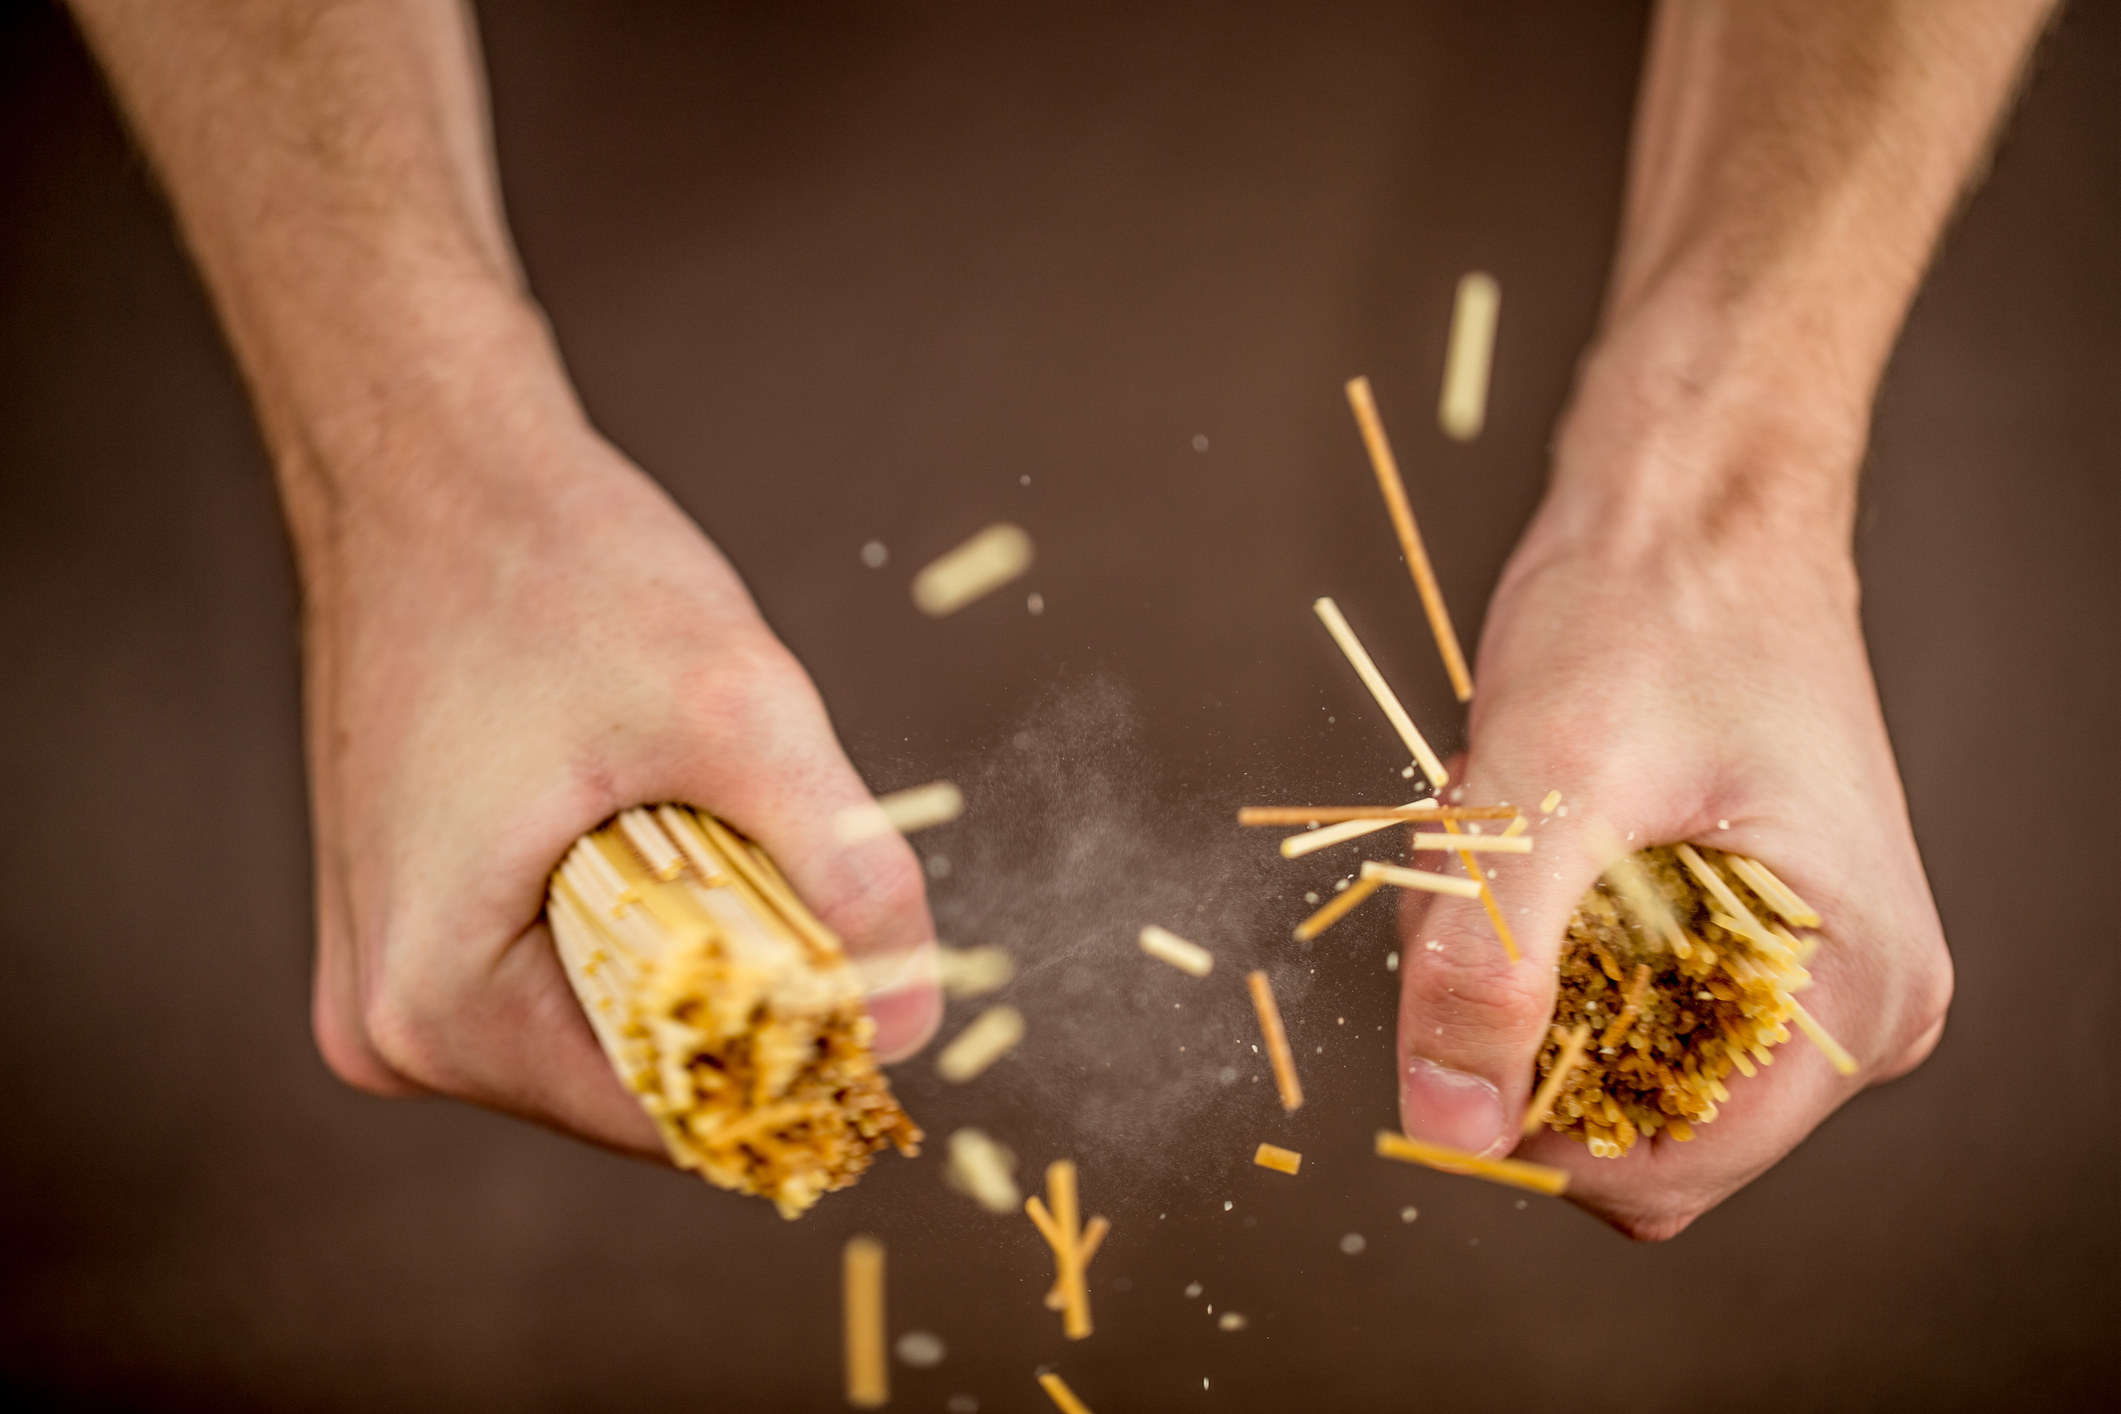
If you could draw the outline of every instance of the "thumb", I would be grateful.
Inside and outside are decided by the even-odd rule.
[[[1483,900],[1410,893],[1402,915],[1402,994],[1399,1035],[1401,1119],[1408,1135],[1483,1156],[1503,1155],[1516,1145],[1530,1093],[1533,1067],[1556,1004],[1556,959],[1572,910],[1599,873],[1590,843],[1567,816],[1543,815],[1527,803],[1545,794],[1482,779],[1477,765],[1463,796],[1465,803],[1515,803],[1526,811],[1532,854],[1474,853],[1469,856],[1488,888],[1495,912]],[[1423,852],[1413,860],[1416,868],[1463,877],[1467,855]],[[1498,934],[1498,913],[1521,955],[1513,962]],[[1470,822],[1460,828],[1496,833],[1500,822]]]
[[[941,1021],[933,929],[920,863],[903,837],[893,831],[852,838],[841,822],[849,812],[873,807],[870,793],[840,746],[815,688],[799,666],[791,659],[751,683],[738,710],[724,714],[717,744],[731,749],[708,751],[689,796],[759,842],[784,874],[800,899],[842,940],[864,981],[867,1007],[876,1024],[875,1051],[885,1062],[905,1059],[927,1043]]]

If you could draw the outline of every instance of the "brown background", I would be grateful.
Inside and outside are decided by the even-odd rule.
[[[1391,1117],[1386,914],[1368,909],[1301,960],[1275,941],[1334,862],[1287,866],[1222,822],[1240,799],[1388,793],[1401,758],[1305,608],[1337,594],[1424,722],[1456,721],[1339,396],[1344,376],[1372,373],[1466,633],[1541,485],[1544,442],[1595,314],[1613,225],[1644,18],[1633,5],[998,8],[497,4],[485,12],[507,196],[526,260],[597,420],[700,516],[817,677],[857,760],[879,789],[950,773],[971,785],[973,812],[920,843],[954,864],[933,890],[947,937],[1012,946],[1032,1040],[979,1085],[946,1094],[917,1063],[898,1082],[932,1132],[981,1122],[1035,1163],[1072,1150],[1116,1231],[1094,1270],[1099,1335],[1069,1348],[1045,1311],[1036,1237],[942,1189],[933,1157],[891,1162],[793,1228],[765,1208],[453,1103],[381,1103],[337,1087],[307,1040],[308,885],[290,568],[244,402],[162,208],[65,23],[40,3],[0,7],[0,1067],[0,1369],[12,1393],[75,1409],[837,1408],[836,1252],[853,1230],[891,1242],[893,1327],[935,1330],[952,1352],[933,1372],[897,1371],[898,1408],[1040,1409],[1031,1370],[1055,1361],[1096,1409],[2088,1407],[2116,1399],[2115,487],[2121,464],[2121,8],[2080,3],[2045,47],[2025,105],[1915,312],[1882,398],[1861,526],[1869,632],[1916,822],[1960,968],[1953,1028],[1924,1071],[1853,1104],[1782,1165],[1669,1246],[1634,1247],[1568,1207],[1369,1160],[1366,1136]],[[1291,1122],[1251,1076],[1237,965],[1193,991],[1124,961],[1132,925],[1186,913],[1233,962],[1274,962],[1314,1098]],[[1506,296],[1490,434],[1461,449],[1430,418],[1452,281],[1476,264],[1498,273]],[[1038,538],[1031,580],[940,624],[911,611],[908,571],[979,525],[1006,515]],[[1294,1183],[1244,1164],[1263,1136],[1307,1152]],[[1205,1304],[1252,1320],[1222,1335]]]

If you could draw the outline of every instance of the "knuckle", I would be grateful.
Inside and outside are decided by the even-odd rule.
[[[1948,956],[1940,946],[1935,964],[1925,969],[1913,988],[1910,999],[1911,1030],[1918,1035],[1942,1029],[1954,995],[1955,977]]]
[[[319,1011],[313,1026],[313,1033],[319,1054],[329,1072],[342,1083],[353,1089],[377,1096],[394,1096],[404,1093],[405,1083],[385,1065],[363,1037],[332,1014]]]
[[[1406,978],[1406,1002],[1417,1014],[1435,1021],[1448,1020],[1489,1027],[1536,1027],[1552,1009],[1551,986],[1543,986],[1540,969],[1509,964],[1494,941],[1446,931],[1441,936],[1408,944],[1412,959]]]
[[[332,965],[334,957],[344,962],[344,941],[328,924],[320,939],[318,972],[311,992],[310,1023],[318,1054],[330,1074],[350,1088],[376,1096],[391,1097],[414,1093],[415,1087],[389,1067],[371,1043],[352,988],[348,984],[344,967]]]
[[[411,1082],[431,1089],[448,1090],[453,1074],[443,1042],[443,1029],[426,1009],[413,1003],[413,993],[394,976],[385,976],[362,1002],[361,1016],[369,1047],[387,1068]]]
[[[1688,1228],[1704,1209],[1691,1204],[1677,1203],[1657,1203],[1642,1207],[1610,1211],[1603,1215],[1607,1222],[1631,1240],[1647,1244],[1669,1241]]]
[[[700,668],[686,688],[685,700],[703,723],[716,732],[741,738],[772,731],[812,695],[808,677],[784,648],[770,640],[722,651],[710,665]]]
[[[1899,1078],[1923,1064],[1942,1038],[1954,992],[1955,978],[1948,952],[1940,943],[1907,985],[1896,1024],[1889,1035],[1886,1054],[1873,1081],[1881,1082]]]

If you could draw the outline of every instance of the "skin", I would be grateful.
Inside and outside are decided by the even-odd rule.
[[[1544,1130],[1521,1154],[1569,1170],[1572,1199],[1638,1239],[1667,1239],[1778,1160],[1844,1101],[1919,1065],[1939,1040],[1952,988],[1951,962],[1910,826],[1861,631],[1851,529],[1870,406],[1892,343],[1945,221],[1976,168],[2049,6],[1967,0],[1850,5],[1793,0],[1698,1],[1659,9],[1644,81],[1622,238],[1605,318],[1558,433],[1551,489],[1504,573],[1484,626],[1462,783],[1468,800],[1532,804],[1559,788],[1570,812],[1541,822],[1535,856],[1492,858],[1496,892],[1527,957],[1509,966],[1478,903],[1416,896],[1403,913],[1402,1112],[1408,1133],[1477,1153],[1511,1152],[1555,999],[1555,962],[1569,917],[1612,847],[1696,840],[1760,857],[1823,914],[1825,938],[1804,1003],[1860,1062],[1846,1079],[1800,1039],[1757,1079],[1731,1077],[1732,1100],[1685,1145],[1661,1134],[1615,1161]]]
[[[258,407],[301,569],[318,912],[314,1029],[327,1064],[348,1083],[382,1094],[454,1094],[642,1154],[661,1152],[649,1123],[613,1078],[557,966],[540,915],[548,873],[573,839],[627,805],[678,799],[711,809],[764,843],[825,922],[902,981],[871,1004],[886,1059],[916,1051],[937,1025],[931,925],[916,859],[896,836],[844,848],[829,829],[836,811],[868,799],[811,684],[699,528],[587,423],[520,272],[503,222],[470,15],[446,0],[73,0],[76,13],[165,183]],[[1865,1064],[1846,1082],[1798,1045],[1687,1147],[1659,1140],[1611,1162],[1551,1136],[1527,1148],[1576,1172],[1575,1198],[1638,1237],[1666,1237],[1769,1165],[1857,1089],[1919,1064],[1941,1029],[1951,969],[1912,836],[1861,638],[1849,528],[1870,400],[1901,317],[2048,8],[2046,0],[1699,0],[1660,11],[1646,77],[1623,237],[1606,318],[1559,433],[1551,492],[1502,579],[1479,650],[1467,798],[1528,802],[1559,786],[1572,814],[1544,825],[1534,860],[1498,859],[1498,890],[1529,960],[1507,968],[1478,909],[1447,901],[1408,912],[1400,1071],[1408,1132],[1481,1152],[1509,1149],[1553,991],[1552,966],[1571,907],[1598,872],[1585,827],[1599,820],[1642,841],[1705,840],[1762,856],[1827,915],[1811,1006]]]
[[[663,491],[589,426],[523,281],[502,222],[469,13],[445,3],[379,0],[340,4],[96,2],[77,11],[166,184],[258,406],[300,565],[318,924],[313,1026],[325,1061],[347,1083],[380,1094],[446,1093],[529,1117],[615,1147],[661,1155],[653,1126],[613,1076],[559,968],[541,915],[548,874],[574,839],[627,805],[675,800],[704,805],[763,843],[824,922],[901,984],[871,1003],[880,1055],[898,1059],[924,1045],[939,1019],[930,918],[917,859],[897,835],[844,848],[831,829],[837,811],[869,799],[804,671],[773,635],[728,563]]]

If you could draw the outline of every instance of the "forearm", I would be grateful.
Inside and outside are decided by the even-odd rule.
[[[1563,431],[1556,481],[1571,512],[1596,517],[1624,539],[1667,538],[1676,524],[1712,535],[1800,537],[1846,549],[1871,402],[1893,342],[1947,218],[1975,173],[2051,0],[1665,0],[1656,19],[1641,95],[1622,233],[1603,324]]]
[[[326,539],[332,512],[350,497],[382,500],[435,492],[449,424],[479,403],[524,411],[570,405],[542,324],[526,297],[503,222],[490,153],[481,73],[469,13],[447,0],[362,0],[338,4],[253,0],[73,0],[81,22],[165,184],[257,404],[299,545]]]

